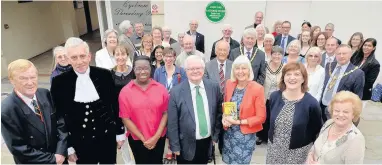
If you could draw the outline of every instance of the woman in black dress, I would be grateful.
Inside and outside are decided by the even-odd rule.
[[[114,81],[116,88],[116,92],[119,96],[119,93],[123,87],[131,81],[134,77],[132,70],[131,62],[129,57],[128,50],[124,47],[121,45],[119,46],[117,46],[114,52],[114,53],[116,60],[117,65],[111,70]]]

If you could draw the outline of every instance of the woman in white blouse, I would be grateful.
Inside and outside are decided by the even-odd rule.
[[[263,24],[259,24],[261,25],[256,26],[256,32],[257,34],[256,45],[259,49],[260,48],[264,47],[264,39],[266,32],[265,26]]]
[[[320,99],[323,89],[325,76],[325,69],[320,65],[322,58],[321,49],[318,47],[311,47],[307,53],[306,56],[306,67],[308,74],[308,85],[309,91],[308,91],[311,95],[315,97],[319,103]]]
[[[118,33],[116,30],[112,29],[109,29],[105,31],[104,36],[104,41],[105,47],[100,50],[96,52],[95,60],[97,68],[98,67],[108,69],[110,70],[116,66],[116,61],[113,52],[115,51],[114,50],[118,44],[118,40],[117,39]]]
[[[264,39],[263,46],[265,47],[259,48],[259,49],[263,51],[265,54],[265,61],[268,62],[270,61],[271,57],[272,48],[275,40],[273,35],[271,34],[265,34]]]

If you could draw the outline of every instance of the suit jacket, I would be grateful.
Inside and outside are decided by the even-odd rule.
[[[220,67],[216,58],[206,63],[205,72],[204,76],[209,79],[215,82],[220,83],[220,79],[219,70]],[[226,81],[227,80],[230,79],[232,67],[232,64],[233,62],[227,59],[226,62],[224,77]]]
[[[327,53],[326,52],[322,54],[322,56],[321,60],[322,58],[321,62],[321,66],[324,68],[326,68],[325,64]],[[335,57],[333,62],[337,62]]]
[[[276,36],[275,39],[274,45],[276,45],[281,46],[282,36],[282,34],[280,34]],[[287,45],[284,45],[287,47],[291,41],[295,40],[297,38],[292,37],[294,36],[288,35]]]
[[[254,28],[255,28],[259,25],[257,24],[252,24],[247,26],[246,25],[245,29]]]
[[[67,137],[68,135],[65,129],[65,123],[63,117],[57,114],[54,108],[54,105],[51,98],[50,92],[46,89],[39,88],[36,92],[37,101],[43,115],[44,121],[43,123],[40,119],[16,93],[12,92],[13,93],[1,102],[1,129],[2,135],[7,146],[13,157],[16,164],[56,164],[55,154],[59,154],[65,156],[67,155]]]
[[[205,53],[205,44],[204,35],[198,32],[196,32],[196,40],[195,42],[196,50],[201,51],[199,52]],[[191,35],[189,30],[188,32],[187,30],[187,34],[190,35]]]
[[[240,47],[239,41],[238,43],[236,40],[235,40],[231,38],[230,39],[230,43],[229,41],[230,46],[230,50],[234,49],[235,48]],[[212,47],[210,59],[211,60],[216,57],[215,48],[215,46],[217,42],[222,40],[224,38],[219,39],[219,40],[214,42]]]
[[[240,129],[243,134],[247,134],[254,133],[261,131],[263,128],[262,124],[266,121],[266,108],[264,102],[265,98],[264,93],[264,87],[257,83],[251,80],[247,86],[239,108],[240,108],[239,118],[248,120],[248,125],[240,125]],[[234,91],[237,85],[237,81],[234,82],[229,80],[226,83],[224,102],[230,102],[234,93]]]
[[[342,77],[339,83],[337,90],[337,92],[344,91],[348,91],[352,92],[357,95],[361,98],[363,97],[363,90],[365,82],[365,77],[364,73],[361,69],[357,69],[345,77]],[[321,101],[327,86],[328,82],[330,78],[329,73],[329,65],[327,65],[325,69],[325,76],[324,87],[322,92]],[[348,66],[346,69],[345,73],[350,71],[357,67],[352,64],[350,62]],[[331,72],[332,74],[337,64],[337,62],[327,63],[331,65]]]
[[[170,46],[173,50],[174,48],[175,53],[176,51],[176,56],[178,56],[182,51],[182,49],[179,42],[176,42],[170,45]]]
[[[363,95],[362,100],[370,100],[371,98],[373,85],[377,78],[379,74],[380,70],[380,65],[377,59],[376,60],[373,56],[371,60],[368,60],[359,68],[364,72],[365,76],[365,82],[363,91]]]
[[[121,45],[125,46],[128,50],[129,55],[131,62],[134,62],[134,52],[138,50],[137,49],[134,44],[131,40],[130,38],[123,34],[121,35],[120,35],[118,39],[119,45]]]
[[[77,75],[73,69],[54,78],[51,87],[51,91],[53,100],[56,105],[57,113],[65,117],[65,121],[67,126],[68,132],[72,132],[68,138],[68,147],[73,147],[75,149],[83,144],[83,140],[88,140],[81,137],[84,135],[88,136],[90,134],[82,131],[82,125],[84,119],[80,119],[82,113],[78,115],[76,104],[79,104],[74,101],[75,95]],[[89,66],[90,71],[89,75],[95,87],[104,107],[97,107],[99,112],[95,113],[97,120],[95,120],[94,125],[103,126],[95,130],[94,134],[100,135],[98,131],[103,131],[102,127],[108,128],[108,134],[119,135],[124,133],[124,126],[121,119],[118,116],[119,112],[118,107],[118,102],[115,85],[110,71],[105,69],[91,66]],[[110,143],[109,141],[104,143]]]
[[[189,81],[183,81],[182,83],[172,88],[170,92],[170,98],[168,110],[168,130],[167,135],[169,139],[171,151],[176,152],[180,151],[183,158],[187,160],[192,160],[194,157],[196,152],[196,129],[195,116],[190,86]],[[221,128],[222,130],[222,125],[221,121],[222,117],[222,112],[221,108],[222,102],[222,97],[219,85],[207,79],[202,79],[205,87],[209,108],[209,112],[211,127],[211,134],[212,140],[216,142],[218,139]]]
[[[262,85],[264,84],[266,71],[265,60],[265,53],[259,49],[255,47],[254,46],[251,58],[257,50],[257,52],[255,57],[252,62],[251,62],[254,75],[254,81]],[[240,54],[241,56],[240,48],[243,49],[241,46],[230,51],[229,60],[234,61]],[[246,53],[244,52],[243,52],[244,54]]]

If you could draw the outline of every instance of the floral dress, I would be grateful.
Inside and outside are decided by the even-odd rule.
[[[307,145],[300,148],[294,149],[289,149],[294,115],[295,111],[295,104],[300,100],[289,101],[283,97],[285,104],[277,117],[276,117],[274,134],[273,143],[269,141],[268,142],[267,154],[266,159],[266,164],[303,164],[306,160],[309,150],[312,146],[312,144]]]
[[[253,152],[255,148],[255,144],[256,138],[255,133],[249,134],[243,134],[240,129],[240,125],[232,125],[224,134],[222,157],[223,161],[227,164],[250,164]],[[236,88],[232,97],[231,102],[236,102],[237,104],[237,112],[239,115],[240,109],[240,105],[242,101],[245,92],[245,88],[243,89],[238,89]]]

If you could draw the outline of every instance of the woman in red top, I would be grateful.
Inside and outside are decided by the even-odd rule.
[[[136,76],[136,79],[131,81],[121,90],[119,97],[119,102],[120,110],[119,115],[123,120],[124,125],[128,128],[128,140],[136,162],[138,164],[162,164],[165,142],[165,138],[167,119],[167,112],[169,97],[168,92],[164,86],[150,78],[151,73],[150,58],[146,56],[139,56],[135,59],[134,66],[134,72]]]
[[[274,37],[275,37],[280,34],[281,34],[281,28],[282,30],[281,24],[282,26],[282,21],[276,21],[273,27],[274,28],[272,34]]]

